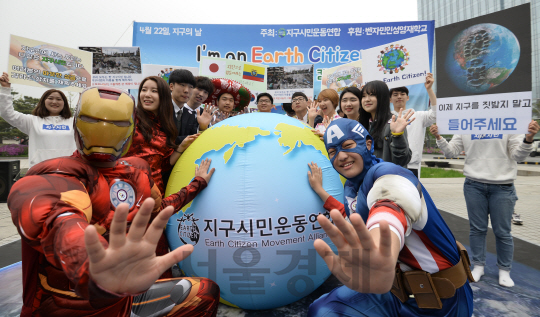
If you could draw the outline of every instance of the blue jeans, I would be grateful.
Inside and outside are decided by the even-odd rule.
[[[486,235],[488,227],[488,216],[491,220],[491,224],[496,238],[497,265],[500,269],[510,271],[512,265],[513,255],[513,239],[511,233],[511,220],[517,198],[515,188],[513,184],[490,184],[477,182],[467,178],[464,184],[464,194],[466,202],[470,226],[470,243],[472,254],[472,264],[485,266],[486,252]]]

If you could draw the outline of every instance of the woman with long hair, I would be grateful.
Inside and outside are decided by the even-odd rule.
[[[136,125],[132,144],[126,156],[134,156],[139,157],[148,162],[151,168],[154,182],[163,196],[165,190],[161,172],[170,170],[183,152],[198,136],[197,134],[186,137],[180,145],[175,145],[175,140],[178,133],[175,125],[171,93],[169,86],[162,78],[155,76],[150,76],[143,79],[139,87],[136,111]]]
[[[346,87],[341,93],[339,103],[340,101],[340,109],[343,111],[344,117],[350,119],[358,121],[360,113],[359,112],[361,107],[360,102],[362,98],[362,94],[361,90],[356,87]]]
[[[24,114],[14,110],[13,103],[13,97],[11,94],[11,85],[8,74],[5,71],[0,78],[0,116],[7,122],[29,136],[28,146],[29,162],[29,167],[46,160],[63,156],[71,156],[76,149],[73,128],[73,117],[70,110],[67,98],[62,91],[55,89],[49,89],[42,96],[31,114]]]
[[[374,142],[374,154],[377,158],[381,158],[385,161],[394,163],[403,167],[406,167],[411,158],[412,153],[408,145],[406,126],[412,122],[414,118],[410,119],[414,113],[410,110],[403,115],[401,110],[398,116],[392,115],[390,108],[390,98],[388,86],[382,81],[370,81],[363,87],[362,92],[361,106],[359,110],[359,122],[366,127],[373,138]]]

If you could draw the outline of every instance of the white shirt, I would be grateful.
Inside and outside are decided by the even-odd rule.
[[[13,107],[13,98],[11,94],[11,89],[2,87],[0,91],[0,116],[7,122],[29,136],[29,167],[46,160],[59,157],[72,155],[76,148],[74,136],[73,125],[74,117],[66,119],[61,116],[49,116],[43,118],[29,114],[25,114],[15,111]],[[67,107],[70,105],[63,105]]]

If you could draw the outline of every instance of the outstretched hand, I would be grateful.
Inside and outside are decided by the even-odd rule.
[[[392,133],[400,133],[404,131],[407,125],[411,124],[415,119],[415,118],[410,119],[413,116],[414,112],[409,109],[402,117],[403,109],[400,109],[397,119],[395,115],[392,116],[392,119],[390,124],[390,128]]]
[[[205,179],[208,185],[210,179],[212,176],[216,168],[212,168],[209,172],[209,168],[211,163],[211,159],[206,158],[208,159],[203,160],[200,165],[196,168],[195,177],[199,176]]]
[[[157,257],[155,251],[158,242],[165,226],[174,209],[169,206],[160,212],[148,228],[147,227],[155,201],[151,198],[147,198],[141,206],[134,219],[126,237],[127,217],[129,210],[128,204],[120,204],[115,211],[110,230],[109,246],[106,250],[100,241],[95,227],[91,225],[85,229],[85,242],[89,260],[89,269],[91,278],[103,289],[113,293],[124,294],[137,294],[147,290],[160,276],[166,270],[190,255],[193,250],[193,245],[185,245],[172,251],[166,255]]]
[[[229,112],[224,112],[219,110],[214,112],[214,116],[212,120],[211,124],[214,125],[226,119],[231,115]]]
[[[178,147],[177,150],[178,152],[183,153],[196,139],[200,136],[200,132],[196,134],[190,135],[184,138],[184,139]]]
[[[0,85],[1,87],[5,87],[9,88],[11,85],[8,74],[5,71],[4,73],[3,71],[2,76],[0,76]]]
[[[197,119],[199,126],[199,130],[203,130],[207,129],[212,120],[213,113],[217,110],[217,107],[211,106],[213,105],[206,104],[203,110],[203,112],[199,115],[197,115]]]
[[[314,243],[315,248],[320,256],[324,259],[331,272],[346,286],[353,290],[363,293],[374,293],[381,294],[389,291],[394,280],[396,263],[399,252],[399,239],[396,235],[391,233],[388,223],[384,220],[380,222],[380,227],[368,231],[360,215],[356,213],[351,214],[350,223],[345,220],[339,211],[334,209],[329,213],[335,224],[334,226],[325,216],[319,215],[317,219],[338,250],[338,256],[333,252],[328,244],[321,239],[317,239]]]
[[[316,118],[318,110],[318,104],[316,101],[312,101],[311,98],[308,102],[307,110],[308,112],[308,120],[310,124],[313,124],[315,118]]]

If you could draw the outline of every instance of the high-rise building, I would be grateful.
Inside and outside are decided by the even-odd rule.
[[[417,0],[418,12],[419,20],[435,20],[435,28],[439,27],[492,13],[530,2],[531,16],[531,35],[532,71],[532,97],[538,104],[540,101],[540,0],[533,0],[531,1],[523,0],[424,0]]]

